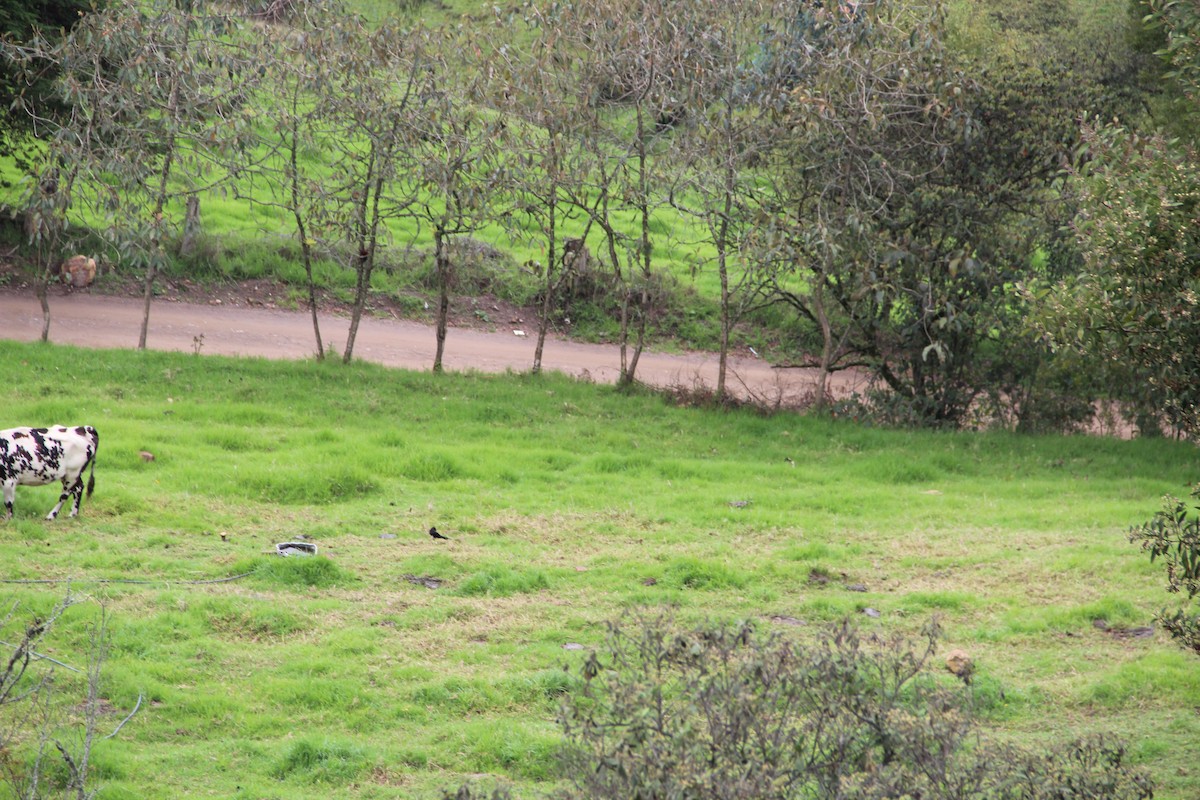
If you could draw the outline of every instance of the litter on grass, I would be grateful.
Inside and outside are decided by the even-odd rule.
[[[277,554],[284,557],[299,555],[315,555],[317,552],[317,544],[306,542],[284,542],[275,544]]]

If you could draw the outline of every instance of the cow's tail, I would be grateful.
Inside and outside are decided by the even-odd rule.
[[[94,470],[96,459],[98,455],[98,432],[93,428],[89,428],[91,435],[92,435],[95,449],[91,460],[88,483],[86,489],[87,496],[91,498],[94,488]]]

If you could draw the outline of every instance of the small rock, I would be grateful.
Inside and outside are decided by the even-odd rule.
[[[794,617],[786,615],[772,615],[769,619],[773,622],[780,624],[792,626],[802,626],[806,624],[804,621]]]
[[[749,506],[752,501],[748,500],[734,500],[736,501],[731,501],[727,504],[733,508],[744,508]]]
[[[515,329],[512,331],[514,336],[520,337],[524,337],[527,335],[523,330]]]
[[[868,607],[863,610],[863,613],[870,617],[874,618],[878,618],[881,616],[881,612],[873,608]]]
[[[867,588],[864,584],[850,584],[845,587],[848,591],[855,592],[866,592]]]
[[[387,540],[391,539],[395,539],[398,537],[394,534],[388,533],[382,533],[379,538]]]
[[[580,651],[585,649],[584,645],[577,643],[573,642],[569,642],[562,645],[562,649],[572,651]]]
[[[642,580],[641,583],[646,586],[652,586],[657,584],[657,578],[649,577]]]

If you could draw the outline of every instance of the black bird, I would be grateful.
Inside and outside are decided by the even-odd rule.
[[[434,539],[439,539],[448,540],[448,537],[443,536],[435,527],[431,527],[428,532],[430,536]]]

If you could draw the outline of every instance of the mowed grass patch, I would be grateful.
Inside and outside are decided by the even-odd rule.
[[[554,787],[555,709],[610,620],[629,608],[671,606],[682,620],[753,619],[760,629],[802,638],[847,616],[871,632],[912,634],[934,614],[946,629],[943,651],[962,646],[977,660],[973,691],[994,735],[1027,743],[1044,741],[1046,719],[1064,720],[1064,731],[1107,731],[1128,737],[1134,758],[1156,775],[1160,797],[1192,798],[1200,781],[1180,756],[1194,741],[1195,663],[1163,637],[1121,638],[1110,629],[1142,627],[1168,598],[1160,571],[1124,539],[1127,527],[1150,517],[1164,492],[1181,495],[1200,470],[1195,448],[1176,442],[878,430],[797,416],[673,408],[659,398],[547,376],[432,375],[352,365],[77,349],[3,342],[0,351],[8,379],[0,394],[10,424],[94,424],[102,434],[94,494],[77,520],[42,521],[58,489],[18,487],[15,520],[0,524],[0,575],[9,580],[66,580],[90,601],[70,609],[47,652],[67,664],[79,664],[101,601],[109,613],[111,650],[105,668],[105,735],[143,697],[141,710],[104,748],[106,794],[143,797],[434,797],[472,775],[510,781],[525,793]],[[0,598],[20,614],[45,614],[66,586],[5,583]],[[318,545],[317,557],[279,558],[274,545],[302,539]],[[433,524],[450,539],[436,542],[425,533]],[[81,685],[64,671],[63,692]]]

